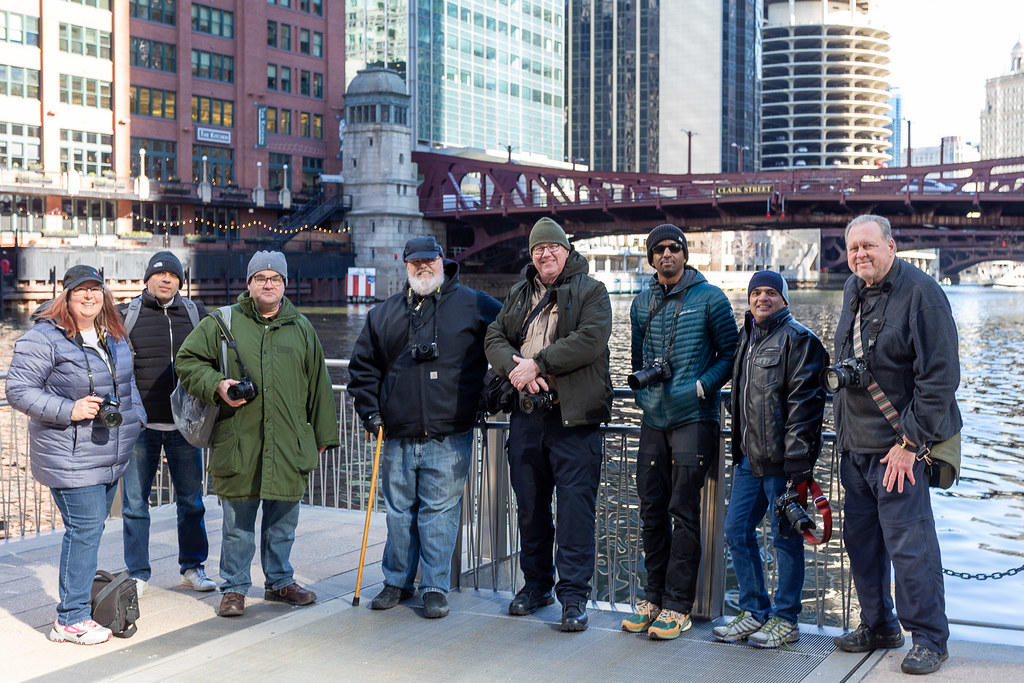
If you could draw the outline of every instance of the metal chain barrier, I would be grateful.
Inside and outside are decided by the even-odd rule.
[[[972,574],[965,572],[957,572],[943,568],[942,572],[944,575],[956,577],[962,579],[973,579],[981,581],[989,579],[1000,579],[1005,577],[1012,576],[1024,571],[1024,565],[1011,569],[1004,572],[998,571],[988,574],[980,573],[976,574]]]

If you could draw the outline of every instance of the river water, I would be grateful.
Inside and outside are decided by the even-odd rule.
[[[1024,387],[1024,290],[1000,290],[964,285],[945,288],[960,333],[961,381],[958,398],[964,419],[962,474],[960,484],[946,491],[932,490],[932,498],[945,569],[972,574],[986,574],[1018,567],[1024,563]],[[1022,575],[994,581],[946,577],[947,609],[950,619],[1005,624],[1024,629],[1024,604],[1011,596],[1021,590]],[[344,307],[302,309],[318,329],[327,357],[347,358],[370,308],[366,304]],[[841,300],[841,291],[791,291],[791,307],[796,318],[817,333],[830,351]],[[614,322],[611,341],[613,384],[623,387],[628,373],[630,334],[628,318],[631,295],[612,296]],[[4,363],[24,321],[8,321],[0,329]],[[746,306],[743,293],[730,293],[738,321]],[[335,381],[347,381],[342,370]],[[627,407],[621,417],[635,412]]]

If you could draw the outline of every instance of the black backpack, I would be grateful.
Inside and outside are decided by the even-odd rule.
[[[127,569],[116,576],[104,570],[97,570],[91,593],[92,597],[91,604],[92,618],[100,625],[110,629],[115,637],[128,638],[134,635],[137,630],[136,622],[140,616],[137,590],[135,581],[130,578]]]

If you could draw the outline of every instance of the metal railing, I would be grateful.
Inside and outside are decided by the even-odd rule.
[[[454,560],[453,582],[476,588],[515,591],[522,581],[517,562],[519,540],[514,497],[509,480],[505,448],[508,423],[494,419],[475,431],[472,464],[464,498],[462,530]],[[626,418],[602,428],[604,455],[597,505],[597,547],[592,598],[614,604],[636,604],[645,580],[641,551],[639,501],[635,486],[636,454],[639,436],[639,412],[632,408],[632,391],[616,390],[616,400]],[[61,527],[61,520],[48,490],[31,477],[28,453],[27,418],[0,401],[0,536],[6,544],[10,539],[43,533]],[[815,476],[831,503],[836,530],[830,543],[806,547],[805,616],[813,613],[816,624],[848,627],[855,606],[842,543],[842,495],[832,433],[824,433],[826,446]],[[310,477],[303,502],[314,506],[366,510],[375,442],[369,440],[342,384],[333,385],[338,407],[340,448],[326,450]],[[717,468],[712,468],[702,492],[702,525],[703,559],[694,616],[711,618],[722,614],[724,605],[735,602],[735,591],[727,592],[727,551],[723,534],[729,479],[725,465],[730,435],[727,415],[723,412],[722,449]],[[169,473],[165,462],[157,474],[150,505],[165,505],[174,501]],[[763,551],[769,593],[775,589],[776,577],[772,548],[762,527]],[[328,360],[330,369],[347,368],[346,360]],[[373,510],[383,511],[383,497],[379,487]],[[209,491],[209,475],[204,481],[204,493]]]

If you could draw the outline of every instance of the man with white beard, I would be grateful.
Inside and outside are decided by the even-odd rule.
[[[385,587],[370,603],[373,610],[391,609],[413,595],[417,566],[422,570],[419,588],[426,619],[447,616],[451,561],[457,539],[461,503],[472,451],[472,428],[476,421],[487,363],[483,346],[485,331],[500,309],[500,303],[486,294],[460,285],[458,263],[444,259],[441,246],[430,236],[409,239],[403,253],[409,287],[371,309],[350,357],[348,390],[367,431],[376,438],[382,427],[386,436],[381,458],[388,533],[382,563]]]

